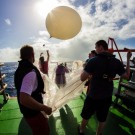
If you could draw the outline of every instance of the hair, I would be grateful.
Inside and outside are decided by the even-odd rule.
[[[24,45],[20,50],[20,58],[23,59],[27,59],[31,58],[31,57],[33,53],[34,52],[33,47],[32,47],[28,45]]]
[[[95,50],[94,50],[92,50],[91,53],[93,53],[96,57],[97,53]]]
[[[106,41],[102,40],[100,40],[95,43],[98,47],[101,46],[105,49],[103,50],[108,50],[108,43],[107,45]]]

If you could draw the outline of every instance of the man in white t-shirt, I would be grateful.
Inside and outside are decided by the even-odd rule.
[[[43,104],[42,94],[44,94],[44,83],[39,71],[33,64],[35,60],[34,55],[34,51],[32,47],[28,45],[24,45],[20,50],[20,55],[21,61],[19,61],[19,64],[17,69],[15,73],[15,79],[14,77],[15,85],[15,86],[17,90],[17,97],[20,110],[24,117],[27,122],[31,128],[34,135],[49,135],[50,133],[48,122],[48,119],[45,117],[44,116],[42,112],[45,112],[45,114],[50,115],[52,112],[52,108],[49,107]]]

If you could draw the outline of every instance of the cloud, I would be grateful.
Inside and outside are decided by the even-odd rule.
[[[84,7],[82,7],[82,12],[80,12],[80,13],[82,17],[85,29],[84,32],[90,34],[90,36],[94,37],[95,34],[97,38],[104,37],[104,36],[107,37],[111,36],[111,37],[123,39],[121,36],[123,34],[119,35],[120,31],[122,32],[123,27],[128,27],[131,21],[134,22],[135,18],[135,11],[132,5],[128,3],[134,2],[132,1],[134,0],[124,1],[119,1],[115,0],[111,1],[105,0],[98,0]],[[133,38],[133,32],[129,30],[128,33],[132,33],[131,34]],[[91,10],[93,10],[93,11],[91,14]],[[125,37],[126,39],[130,37]]]
[[[48,32],[46,31],[39,31],[39,35],[42,36],[48,36]]]
[[[122,39],[126,39],[135,37],[135,21],[133,18],[127,25],[123,26],[123,27],[120,31],[119,33],[119,37]]]
[[[12,26],[10,19],[8,17],[6,20],[5,18],[5,23],[10,26],[11,24]]]
[[[0,62],[17,62],[19,60],[20,54],[19,55],[20,51],[19,53],[20,50],[19,49],[15,49],[8,47],[9,48],[0,49],[0,55],[1,61]],[[6,52],[6,53],[5,54],[5,52]]]
[[[91,2],[91,0],[88,0],[88,3],[84,5],[81,5],[81,1],[77,6],[73,5],[77,0],[58,0],[59,4],[57,5],[64,5],[69,6],[73,8],[80,14],[82,21],[82,27],[80,33],[73,38],[68,40],[58,40],[53,38],[49,39],[49,34],[44,27],[44,25],[38,30],[37,31],[37,36],[32,36],[29,38],[33,41],[33,45],[35,49],[36,56],[38,59],[40,52],[47,50],[48,49],[49,49],[51,54],[51,60],[54,61],[62,59],[60,60],[74,60],[79,59],[83,60],[87,59],[88,55],[88,54],[91,50],[95,48],[95,42],[98,40],[103,39],[107,41],[109,36],[110,37],[111,37],[118,40],[125,40],[131,38],[135,38],[135,10],[134,6],[135,4],[135,0],[126,0],[122,1],[114,0],[107,1],[109,0],[96,0]],[[17,61],[17,57],[16,53],[10,47],[12,55],[16,55],[11,58],[15,58]],[[4,21],[10,26],[11,22],[8,18]],[[125,47],[124,45],[120,45],[117,47]],[[43,44],[47,44],[46,45],[43,49]],[[6,58],[4,54],[3,59]]]
[[[82,28],[80,32],[73,40],[71,39],[70,41],[66,42],[67,45],[64,44],[64,41],[62,44],[57,50],[57,55],[58,57],[63,56],[63,58],[76,59],[82,59],[82,60],[86,59],[88,54],[91,50],[95,48],[94,43],[98,40],[103,39],[107,41],[109,36],[110,37],[111,37],[118,40],[129,39],[127,38],[135,37],[135,13],[134,6],[130,3],[135,3],[133,0],[118,1],[116,0],[111,1],[105,0],[97,0],[94,2],[88,3],[88,4],[84,6],[80,5],[79,7],[74,7],[79,14],[80,14],[83,23]],[[62,47],[61,46],[66,46],[66,48],[66,49]],[[123,46],[124,48],[124,45],[119,46]]]

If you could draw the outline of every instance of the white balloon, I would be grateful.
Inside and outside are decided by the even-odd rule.
[[[47,16],[46,21],[46,27],[50,35],[50,37],[52,37],[60,39],[68,39],[72,38],[78,34],[81,29],[82,25],[82,21],[80,15],[73,9],[69,7],[65,6],[61,6],[57,7],[50,11]]]

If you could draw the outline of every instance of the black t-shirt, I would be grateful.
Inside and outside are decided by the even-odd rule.
[[[92,76],[90,87],[90,92],[89,90],[88,96],[92,97],[93,98],[103,98],[112,96],[113,88],[113,83],[112,79],[116,76],[116,74],[120,75],[120,76],[125,73],[125,70],[123,64],[117,59],[112,55],[108,53],[103,53],[99,54],[92,59],[91,58],[84,69],[87,73],[91,74]]]

